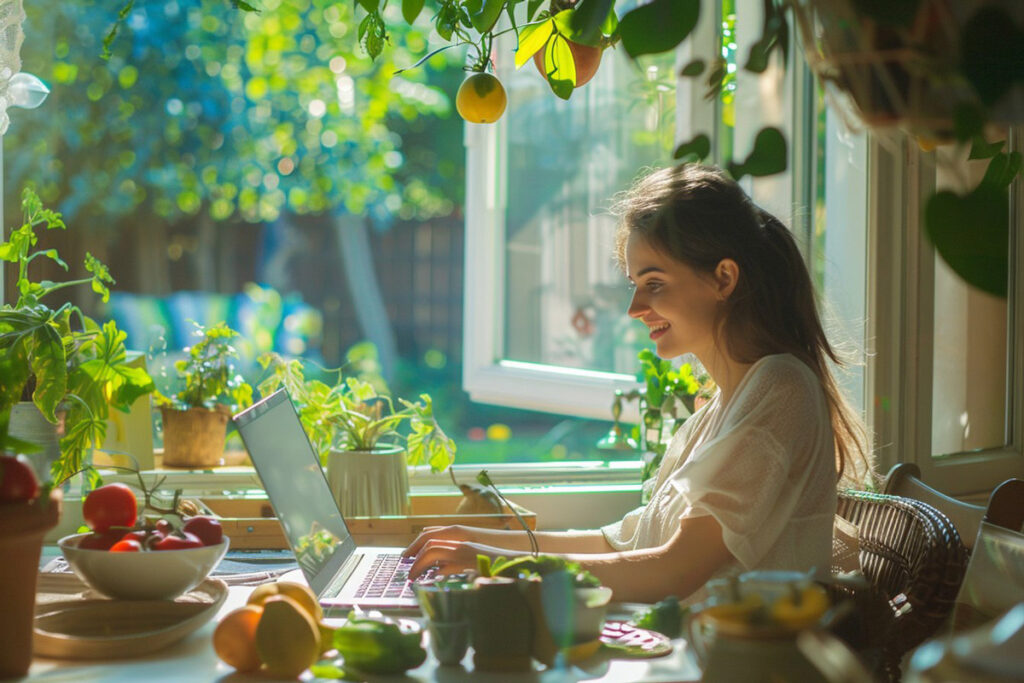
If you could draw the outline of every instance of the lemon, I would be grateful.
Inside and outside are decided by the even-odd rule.
[[[469,76],[460,86],[456,96],[456,108],[458,112],[467,122],[476,123],[492,123],[498,120],[505,110],[507,103],[506,91],[498,78],[491,74],[483,72],[477,72]]]

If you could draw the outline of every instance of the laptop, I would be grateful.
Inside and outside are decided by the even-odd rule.
[[[401,558],[401,547],[358,547],[349,531],[326,481],[318,455],[312,446],[286,390],[282,388],[232,417],[235,423],[299,566],[308,583],[325,607],[414,608],[417,603],[408,574],[413,558]]]

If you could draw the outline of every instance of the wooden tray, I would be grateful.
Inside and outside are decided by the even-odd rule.
[[[105,599],[89,589],[75,577],[67,575],[49,578],[42,573],[36,609],[33,651],[34,656],[67,659],[111,659],[141,656],[164,648],[180,640],[205,624],[214,616],[228,595],[226,583],[216,579],[208,579],[174,601],[132,601]]]
[[[456,514],[455,509],[463,496],[453,495],[410,495],[411,515],[373,518],[363,517],[346,518],[346,523],[358,544],[377,546],[406,546],[426,527],[457,524],[500,529],[521,529],[512,512],[500,514]],[[288,547],[281,527],[275,516],[272,506],[266,498],[226,498],[200,497],[197,501],[219,520],[226,535],[230,537],[232,549],[271,549]],[[512,502],[530,529],[536,529],[536,514]]]

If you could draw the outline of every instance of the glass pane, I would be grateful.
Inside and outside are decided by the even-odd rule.
[[[1004,446],[1007,442],[1007,406],[1008,386],[1007,345],[1007,299],[1000,299],[968,286],[935,254],[933,391],[932,414],[932,452],[935,456]],[[966,161],[948,148],[940,148],[937,154],[936,189],[951,189],[961,193],[976,185],[984,173],[987,161]]]
[[[626,189],[643,167],[671,163],[675,105],[674,61],[671,55],[641,61],[639,68],[620,50],[607,50],[594,80],[576,90],[568,102],[557,99],[532,64],[504,77],[509,93],[507,117],[507,193],[505,261],[506,320],[503,355],[506,359],[575,368],[633,374],[637,368],[636,352],[646,340],[625,313],[630,293],[611,256],[615,221],[607,210],[616,192]]]

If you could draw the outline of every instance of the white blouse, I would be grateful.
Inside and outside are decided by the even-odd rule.
[[[724,543],[736,560],[716,575],[752,570],[829,568],[833,521],[837,505],[834,441],[825,395],[817,376],[806,365],[790,354],[762,357],[748,370],[728,404],[722,406],[720,393],[688,419],[671,440],[657,475],[646,482],[654,489],[648,503],[628,513],[623,520],[601,528],[610,545],[618,550],[654,547],[668,542],[677,530],[681,519],[711,515],[721,524]]]

